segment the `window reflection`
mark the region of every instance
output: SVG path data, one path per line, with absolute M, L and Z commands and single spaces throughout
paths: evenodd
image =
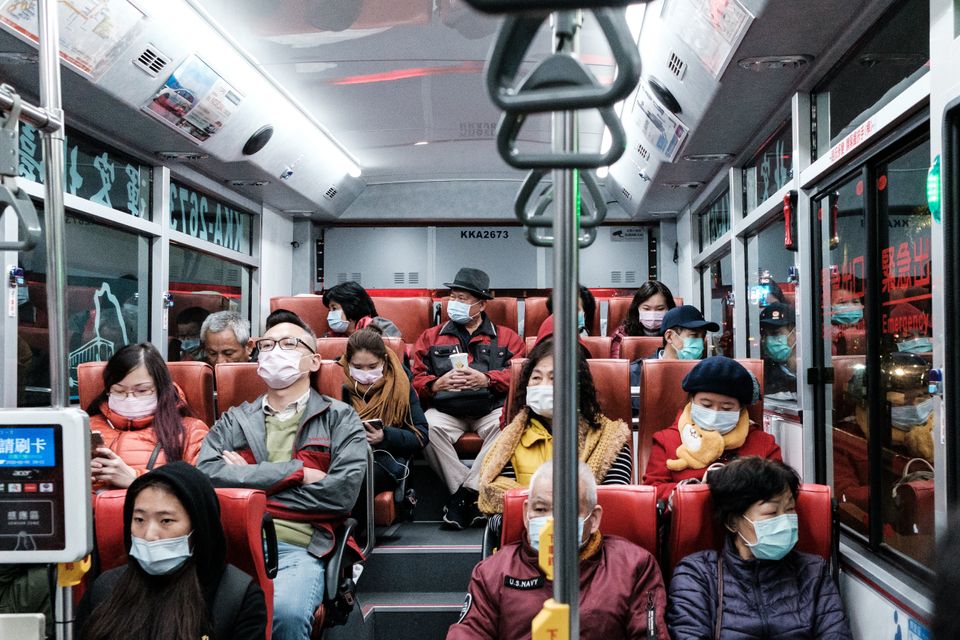
M 732 286 L 732 257 L 728 254 L 718 261 L 711 264 L 702 271 L 703 297 L 702 310 L 706 319 L 718 323 L 721 328 L 720 333 L 707 333 L 708 355 L 723 355 L 733 358 L 733 309 Z

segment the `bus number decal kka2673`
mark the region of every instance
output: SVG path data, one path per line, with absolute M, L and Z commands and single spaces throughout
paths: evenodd
M 249 248 L 249 215 L 236 210 L 216 200 L 182 185 L 171 183 L 171 228 L 196 238 L 207 241 L 237 252 L 247 252 Z
M 509 230 L 485 230 L 467 231 L 465 230 L 460 232 L 460 239 L 509 239 Z

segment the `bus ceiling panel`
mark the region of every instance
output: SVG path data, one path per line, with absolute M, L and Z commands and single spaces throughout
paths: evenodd
M 630 144 L 622 159 L 609 170 L 616 188 L 608 191 L 633 217 L 645 218 L 650 211 L 679 211 L 698 193 L 686 183 L 706 183 L 730 165 L 721 159 L 707 162 L 685 159 L 706 154 L 730 154 L 740 163 L 757 151 L 750 146 L 759 136 L 768 135 L 775 119 L 788 110 L 790 100 L 810 66 L 805 64 L 833 46 L 835 38 L 869 1 L 855 0 L 839 3 L 832 0 L 812 0 L 805 3 L 737 0 L 727 3 L 719 30 L 693 0 L 656 1 L 649 6 L 639 42 L 644 76 L 636 93 L 626 102 L 622 116 Z M 738 63 L 751 57 L 802 55 L 800 62 L 752 66 Z M 672 114 L 651 86 L 653 78 L 678 102 L 679 111 Z

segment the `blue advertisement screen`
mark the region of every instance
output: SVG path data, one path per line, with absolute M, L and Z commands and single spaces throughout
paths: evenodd
M 0 427 L 0 468 L 25 467 L 52 467 L 56 465 L 55 431 L 53 427 L 41 427 Z

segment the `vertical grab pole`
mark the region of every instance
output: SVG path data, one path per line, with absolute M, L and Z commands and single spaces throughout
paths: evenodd
M 556 602 L 569 605 L 569 640 L 579 640 L 579 542 L 577 535 L 578 501 L 577 455 L 578 347 L 577 326 L 579 209 L 577 199 L 577 170 L 553 170 L 556 209 L 553 226 L 554 234 L 554 414 L 553 421 L 554 451 L 553 457 L 554 485 L 554 598 Z M 573 111 L 563 111 L 552 115 L 553 147 L 554 152 L 572 152 L 577 150 L 577 114 Z M 555 14 L 554 37 L 558 51 L 572 53 L 577 49 L 577 34 L 582 18 L 579 10 Z
M 43 153 L 45 168 L 45 193 L 44 210 L 47 259 L 47 274 L 46 287 L 50 349 L 51 406 L 56 409 L 69 406 L 69 372 L 67 367 L 65 290 L 66 286 L 64 186 L 65 178 L 65 147 L 64 126 L 43 136 Z M 39 0 L 39 73 L 41 108 L 63 123 L 59 51 L 58 3 L 54 0 Z M 58 578 L 54 614 L 57 640 L 73 640 L 73 612 L 72 587 L 60 586 Z

